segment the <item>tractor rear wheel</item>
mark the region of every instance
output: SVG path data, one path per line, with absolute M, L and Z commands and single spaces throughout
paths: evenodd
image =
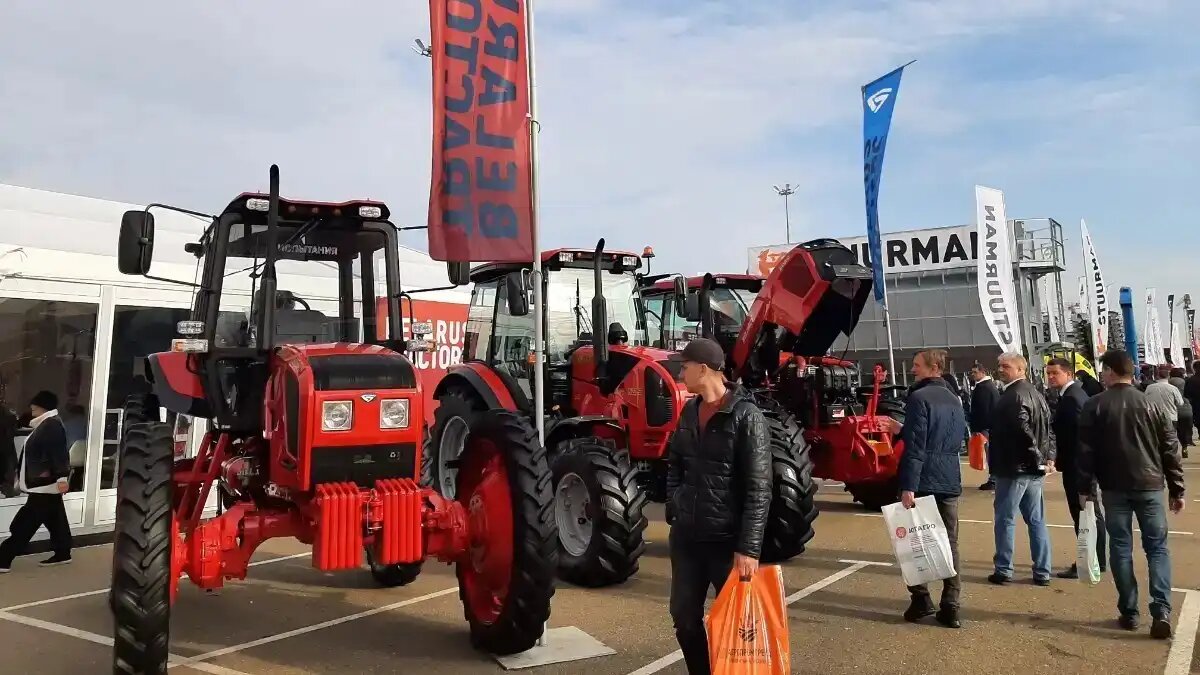
M 845 488 L 851 495 L 854 500 L 860 503 L 867 509 L 871 511 L 880 511 L 884 506 L 897 502 L 898 498 L 899 483 L 898 478 L 894 477 L 885 480 L 846 484 Z
M 126 433 L 120 472 L 116 512 L 112 593 L 115 626 L 113 667 L 114 673 L 167 673 L 170 610 L 177 578 L 172 573 L 174 535 L 173 516 L 173 429 L 167 424 L 151 422 L 134 425 Z
M 372 576 L 376 582 L 385 587 L 401 587 L 413 582 L 420 574 L 422 567 L 422 562 L 394 564 L 387 565 L 376 563 L 373 559 L 372 549 L 368 546 L 365 550 L 365 556 Z
M 626 452 L 616 450 L 604 440 L 592 437 L 572 440 L 566 443 L 553 462 L 552 469 L 555 488 L 554 514 L 559 536 L 559 577 L 571 583 L 587 587 L 601 587 L 621 583 L 637 572 L 640 558 L 645 549 L 644 532 L 649 522 L 642 512 L 647 498 L 637 484 L 637 473 Z
M 483 410 L 474 394 L 454 387 L 438 399 L 439 404 L 434 414 L 434 425 L 425 436 L 425 441 L 422 449 L 421 472 L 421 484 L 449 499 L 456 499 L 459 467 L 472 429 Z
M 537 432 L 524 416 L 500 409 L 481 411 L 474 417 L 456 477 L 457 500 L 467 509 L 470 548 L 456 566 L 464 612 L 470 627 L 472 644 L 477 648 L 500 656 L 529 650 L 541 636 L 550 614 L 557 565 L 558 537 L 554 522 L 552 480 L 545 450 L 539 445 Z
M 813 523 L 820 513 L 814 499 L 819 488 L 812 476 L 814 467 L 802 429 L 792 415 L 777 409 L 763 412 L 767 421 L 772 457 L 772 495 L 764 537 L 761 558 L 764 563 L 776 563 L 785 561 L 802 553 L 815 534 Z

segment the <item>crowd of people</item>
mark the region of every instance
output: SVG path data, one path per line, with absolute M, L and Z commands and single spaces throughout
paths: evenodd
M 993 491 L 995 553 L 989 582 L 1002 586 L 1013 582 L 1013 550 L 1018 512 L 1027 527 L 1032 559 L 1032 582 L 1042 587 L 1051 585 L 1051 548 L 1045 517 L 1044 483 L 1048 476 L 1061 472 L 1068 507 L 1078 533 L 1081 512 L 1090 502 L 1098 520 L 1097 554 L 1101 571 L 1111 570 L 1118 597 L 1118 624 L 1128 631 L 1140 626 L 1138 586 L 1133 569 L 1133 520 L 1136 516 L 1149 569 L 1151 635 L 1162 640 L 1171 637 L 1171 568 L 1168 542 L 1167 510 L 1178 514 L 1185 506 L 1182 461 L 1192 437 L 1192 410 L 1200 390 L 1200 361 L 1187 381 L 1169 366 L 1156 368 L 1154 380 L 1135 384 L 1134 360 L 1124 351 L 1109 351 L 1101 357 L 1103 383 L 1075 372 L 1070 361 L 1055 358 L 1045 365 L 1045 388 L 1039 388 L 1029 378 L 1026 358 L 1009 352 L 999 357 L 994 381 L 985 367 L 976 365 L 970 373 L 974 385 L 968 406 L 951 393 L 943 375 L 949 358 L 943 349 L 919 352 L 912 368 L 918 381 L 910 388 L 905 423 L 893 425 L 906 444 L 900 467 L 901 501 L 911 508 L 916 497 L 933 495 L 944 520 L 957 570 L 957 502 L 961 494 L 961 456 L 964 430 L 986 437 L 989 479 L 981 488 Z M 936 610 L 925 587 L 910 588 L 911 602 L 904 618 L 915 622 L 934 613 L 939 624 L 959 628 L 959 579 L 945 579 L 940 606 Z M 1081 573 L 1074 564 L 1056 576 L 1074 579 Z

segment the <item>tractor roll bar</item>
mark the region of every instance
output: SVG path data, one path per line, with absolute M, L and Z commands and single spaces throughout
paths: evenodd
M 594 277 L 594 295 L 592 301 L 592 340 L 594 355 L 595 378 L 598 384 L 603 389 L 607 373 L 607 363 L 609 358 L 607 336 L 608 329 L 606 301 L 603 292 L 603 274 L 602 269 L 605 240 L 600 238 L 596 247 L 593 265 Z
M 269 186 L 269 204 L 267 217 L 266 256 L 262 278 L 262 297 L 269 300 L 262 302 L 260 307 L 261 319 L 258 328 L 258 350 L 267 351 L 273 346 L 275 329 L 274 319 L 277 284 L 276 268 L 279 200 L 279 167 L 273 164 L 270 168 Z

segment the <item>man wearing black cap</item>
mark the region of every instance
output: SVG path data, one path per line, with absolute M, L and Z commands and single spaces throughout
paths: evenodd
M 670 526 L 670 552 L 672 571 L 670 609 L 680 647 L 690 675 L 710 674 L 708 641 L 703 622 L 705 600 L 710 587 L 719 591 L 734 567 L 746 578 L 757 571 L 771 494 L 771 461 L 766 421 L 746 390 L 724 379 L 725 354 L 716 342 L 702 338 L 690 342 L 671 359 L 681 364 L 680 380 L 695 397 L 685 405 L 669 448 L 667 519 Z
M 27 500 L 14 516 L 10 526 L 10 537 L 0 544 L 0 574 L 9 572 L 14 558 L 23 552 L 38 529 L 44 525 L 48 530 L 55 554 L 40 563 L 43 567 L 71 563 L 72 536 L 63 501 L 63 495 L 69 488 L 70 464 L 65 428 L 58 418 L 58 400 L 52 392 L 41 391 L 30 402 L 31 426 L 33 430 L 27 438 L 22 450 L 18 478 L 18 487 L 27 494 Z

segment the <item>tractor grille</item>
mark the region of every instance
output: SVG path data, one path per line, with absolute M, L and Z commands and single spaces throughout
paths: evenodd
M 416 443 L 402 443 L 396 444 L 365 446 L 319 447 L 311 449 L 310 484 L 341 482 L 352 482 L 363 488 L 373 487 L 377 479 L 415 478 Z
M 338 354 L 311 357 L 310 364 L 313 374 L 314 386 L 317 391 L 400 389 L 414 388 L 416 384 L 416 375 L 411 363 L 404 357 L 398 354 Z

